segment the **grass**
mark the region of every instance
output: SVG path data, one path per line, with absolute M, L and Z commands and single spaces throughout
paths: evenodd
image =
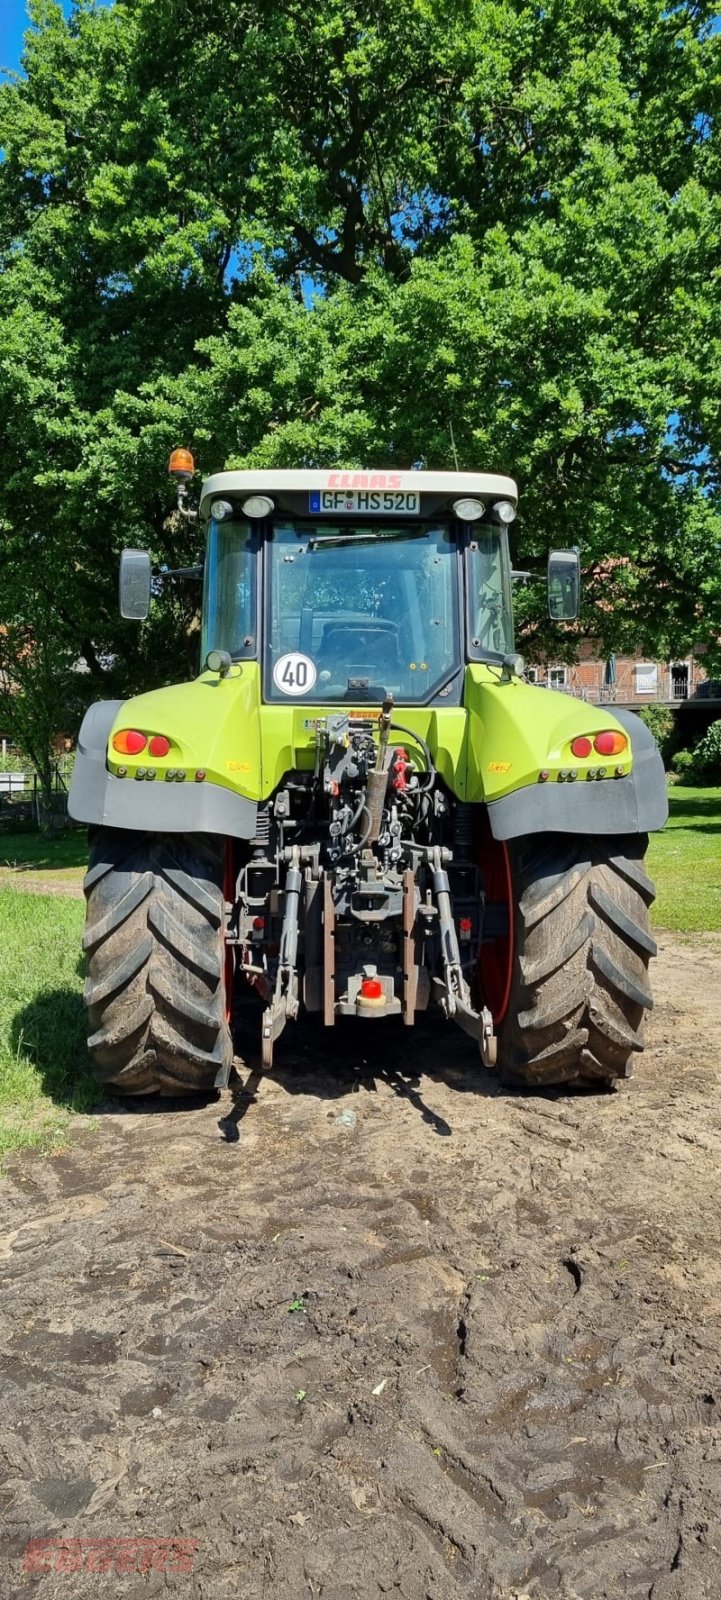
M 653 921 L 656 926 L 682 932 L 721 931 L 721 789 L 674 786 L 669 792 L 670 817 L 666 829 L 660 834 L 651 836 L 648 859 L 648 869 L 656 884 L 657 899 L 653 909 Z
M 31 882 L 51 882 L 59 886 L 64 882 L 81 882 L 87 863 L 87 838 L 85 830 L 66 829 L 55 838 L 47 839 L 37 833 L 0 833 L 0 878 L 16 874 Z
M 80 952 L 84 912 L 84 903 L 75 899 L 24 893 L 11 887 L 0 889 L 0 1163 L 7 1152 L 32 1145 L 49 1151 L 64 1144 L 72 1112 L 89 1110 L 98 1096 L 86 1053 Z

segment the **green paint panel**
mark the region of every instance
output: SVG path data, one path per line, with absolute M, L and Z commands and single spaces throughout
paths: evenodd
M 621 755 L 605 759 L 593 752 L 590 758 L 576 759 L 570 749 L 571 741 L 583 733 L 592 736 L 606 730 L 626 732 L 607 708 L 590 705 L 557 691 L 534 687 L 515 677 L 505 684 L 496 670 L 473 665 L 466 672 L 465 703 L 468 710 L 466 800 L 494 800 L 537 781 L 540 770 L 547 769 L 553 782 L 559 770 L 575 769 L 583 776 L 589 767 L 606 766 L 610 775 L 618 764 L 628 773 L 633 765 L 629 748 Z
M 182 769 L 191 780 L 198 769 L 205 771 L 206 779 L 256 801 L 262 794 L 261 747 L 261 724 L 258 716 L 259 678 L 257 663 L 234 666 L 225 680 L 206 672 L 194 681 L 152 691 L 125 702 L 114 725 L 109 742 L 108 765 L 113 773 L 122 765 L 132 777 L 139 767 L 156 769 L 158 779 L 164 778 L 167 771 Z M 151 758 L 146 751 L 135 757 L 115 753 L 112 743 L 114 734 L 122 729 L 135 729 L 148 735 L 163 734 L 172 742 L 169 754 L 162 758 Z
M 130 779 L 140 767 L 155 769 L 159 781 L 170 771 L 182 770 L 190 782 L 201 769 L 210 781 L 257 802 L 270 797 L 290 770 L 312 770 L 315 758 L 316 724 L 335 709 L 361 716 L 371 724 L 377 719 L 377 709 L 361 706 L 262 705 L 258 663 L 235 664 L 224 680 L 208 672 L 191 682 L 153 691 L 126 702 L 114 726 L 107 758 L 111 772 L 125 766 Z M 560 769 L 575 767 L 580 775 L 603 760 L 597 755 L 577 761 L 570 752 L 570 741 L 581 733 L 592 735 L 607 728 L 624 731 L 609 711 L 515 679 L 502 683 L 499 668 L 471 664 L 466 670 L 463 707 L 397 707 L 397 722 L 426 739 L 441 777 L 457 798 L 474 802 L 497 798 L 538 781 L 539 770 L 548 769 L 552 782 Z M 163 734 L 172 742 L 166 757 L 152 758 L 146 751 L 135 757 L 118 754 L 112 747 L 112 736 L 121 729 L 136 729 L 148 735 Z M 616 765 L 631 769 L 631 755 L 605 759 L 610 774 Z M 391 738 L 413 750 L 412 741 L 401 733 Z

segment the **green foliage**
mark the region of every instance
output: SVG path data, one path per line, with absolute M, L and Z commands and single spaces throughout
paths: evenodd
M 721 214 L 718 122 L 721 45 L 712 0 L 568 0 L 543 7 L 520 0 L 275 0 L 259 9 L 239 0 L 81 0 L 67 21 L 57 0 L 32 0 L 23 77 L 0 89 L 0 439 L 2 447 L 0 623 L 20 623 L 60 641 L 62 676 L 69 656 L 87 666 L 87 697 L 109 696 L 185 675 L 196 665 L 197 585 L 172 584 L 140 630 L 117 619 L 116 562 L 122 543 L 148 546 L 157 560 L 184 566 L 197 555 L 197 534 L 174 514 L 163 469 L 172 445 L 190 443 L 204 472 L 228 465 L 403 464 L 453 465 L 452 429 L 461 466 L 512 472 L 522 489 L 515 558 L 539 570 L 548 544 L 582 544 L 585 622 L 610 650 L 641 643 L 651 656 L 683 655 L 695 640 L 710 641 L 709 670 L 721 669 L 721 583 L 718 455 L 721 412 L 721 311 L 715 287 Z M 541 584 L 518 595 L 530 641 L 548 636 Z
M 643 707 L 638 714 L 641 720 L 649 729 L 657 743 L 665 765 L 669 766 L 674 746 L 678 737 L 676 717 L 670 707 L 649 705 Z
M 713 722 L 691 753 L 691 760 L 680 769 L 687 781 L 697 785 L 721 785 L 721 719 Z
M 70 630 L 58 619 L 48 598 L 29 582 L 24 591 L 15 601 L 16 616 L 23 620 L 8 621 L 0 631 L 0 720 L 30 757 L 30 767 L 37 772 L 39 782 L 41 827 L 52 827 L 54 772 L 57 764 L 56 743 L 58 733 L 74 729 L 88 697 L 88 680 L 75 670 Z
M 690 773 L 694 759 L 694 752 L 686 749 L 676 752 L 673 758 L 672 765 L 673 772 L 680 778 L 683 778 Z

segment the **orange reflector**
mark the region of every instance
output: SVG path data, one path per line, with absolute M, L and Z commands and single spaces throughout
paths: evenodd
M 166 756 L 169 752 L 170 748 L 170 741 L 164 736 L 158 736 L 151 737 L 148 746 L 149 754 L 158 757 Z
M 169 474 L 181 480 L 187 480 L 193 476 L 195 469 L 193 454 L 188 450 L 183 448 L 177 448 L 171 453 L 168 465 Z
M 133 730 L 123 730 L 113 736 L 112 743 L 113 748 L 116 752 L 127 755 L 137 755 L 145 749 L 147 741 L 143 733 Z
M 572 754 L 578 758 L 584 758 L 591 755 L 593 746 L 590 738 L 583 736 L 579 736 L 572 741 L 571 748 Z
M 619 731 L 612 731 L 608 730 L 596 735 L 594 739 L 594 748 L 598 754 L 606 756 L 619 755 L 627 749 L 628 741 L 626 735 Z
M 380 999 L 383 995 L 383 987 L 381 981 L 376 978 L 363 978 L 360 988 L 360 996 L 364 999 Z

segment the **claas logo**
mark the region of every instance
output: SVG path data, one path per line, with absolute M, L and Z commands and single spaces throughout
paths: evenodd
M 402 473 L 364 473 L 336 472 L 329 475 L 326 486 L 331 489 L 400 489 L 402 481 Z

